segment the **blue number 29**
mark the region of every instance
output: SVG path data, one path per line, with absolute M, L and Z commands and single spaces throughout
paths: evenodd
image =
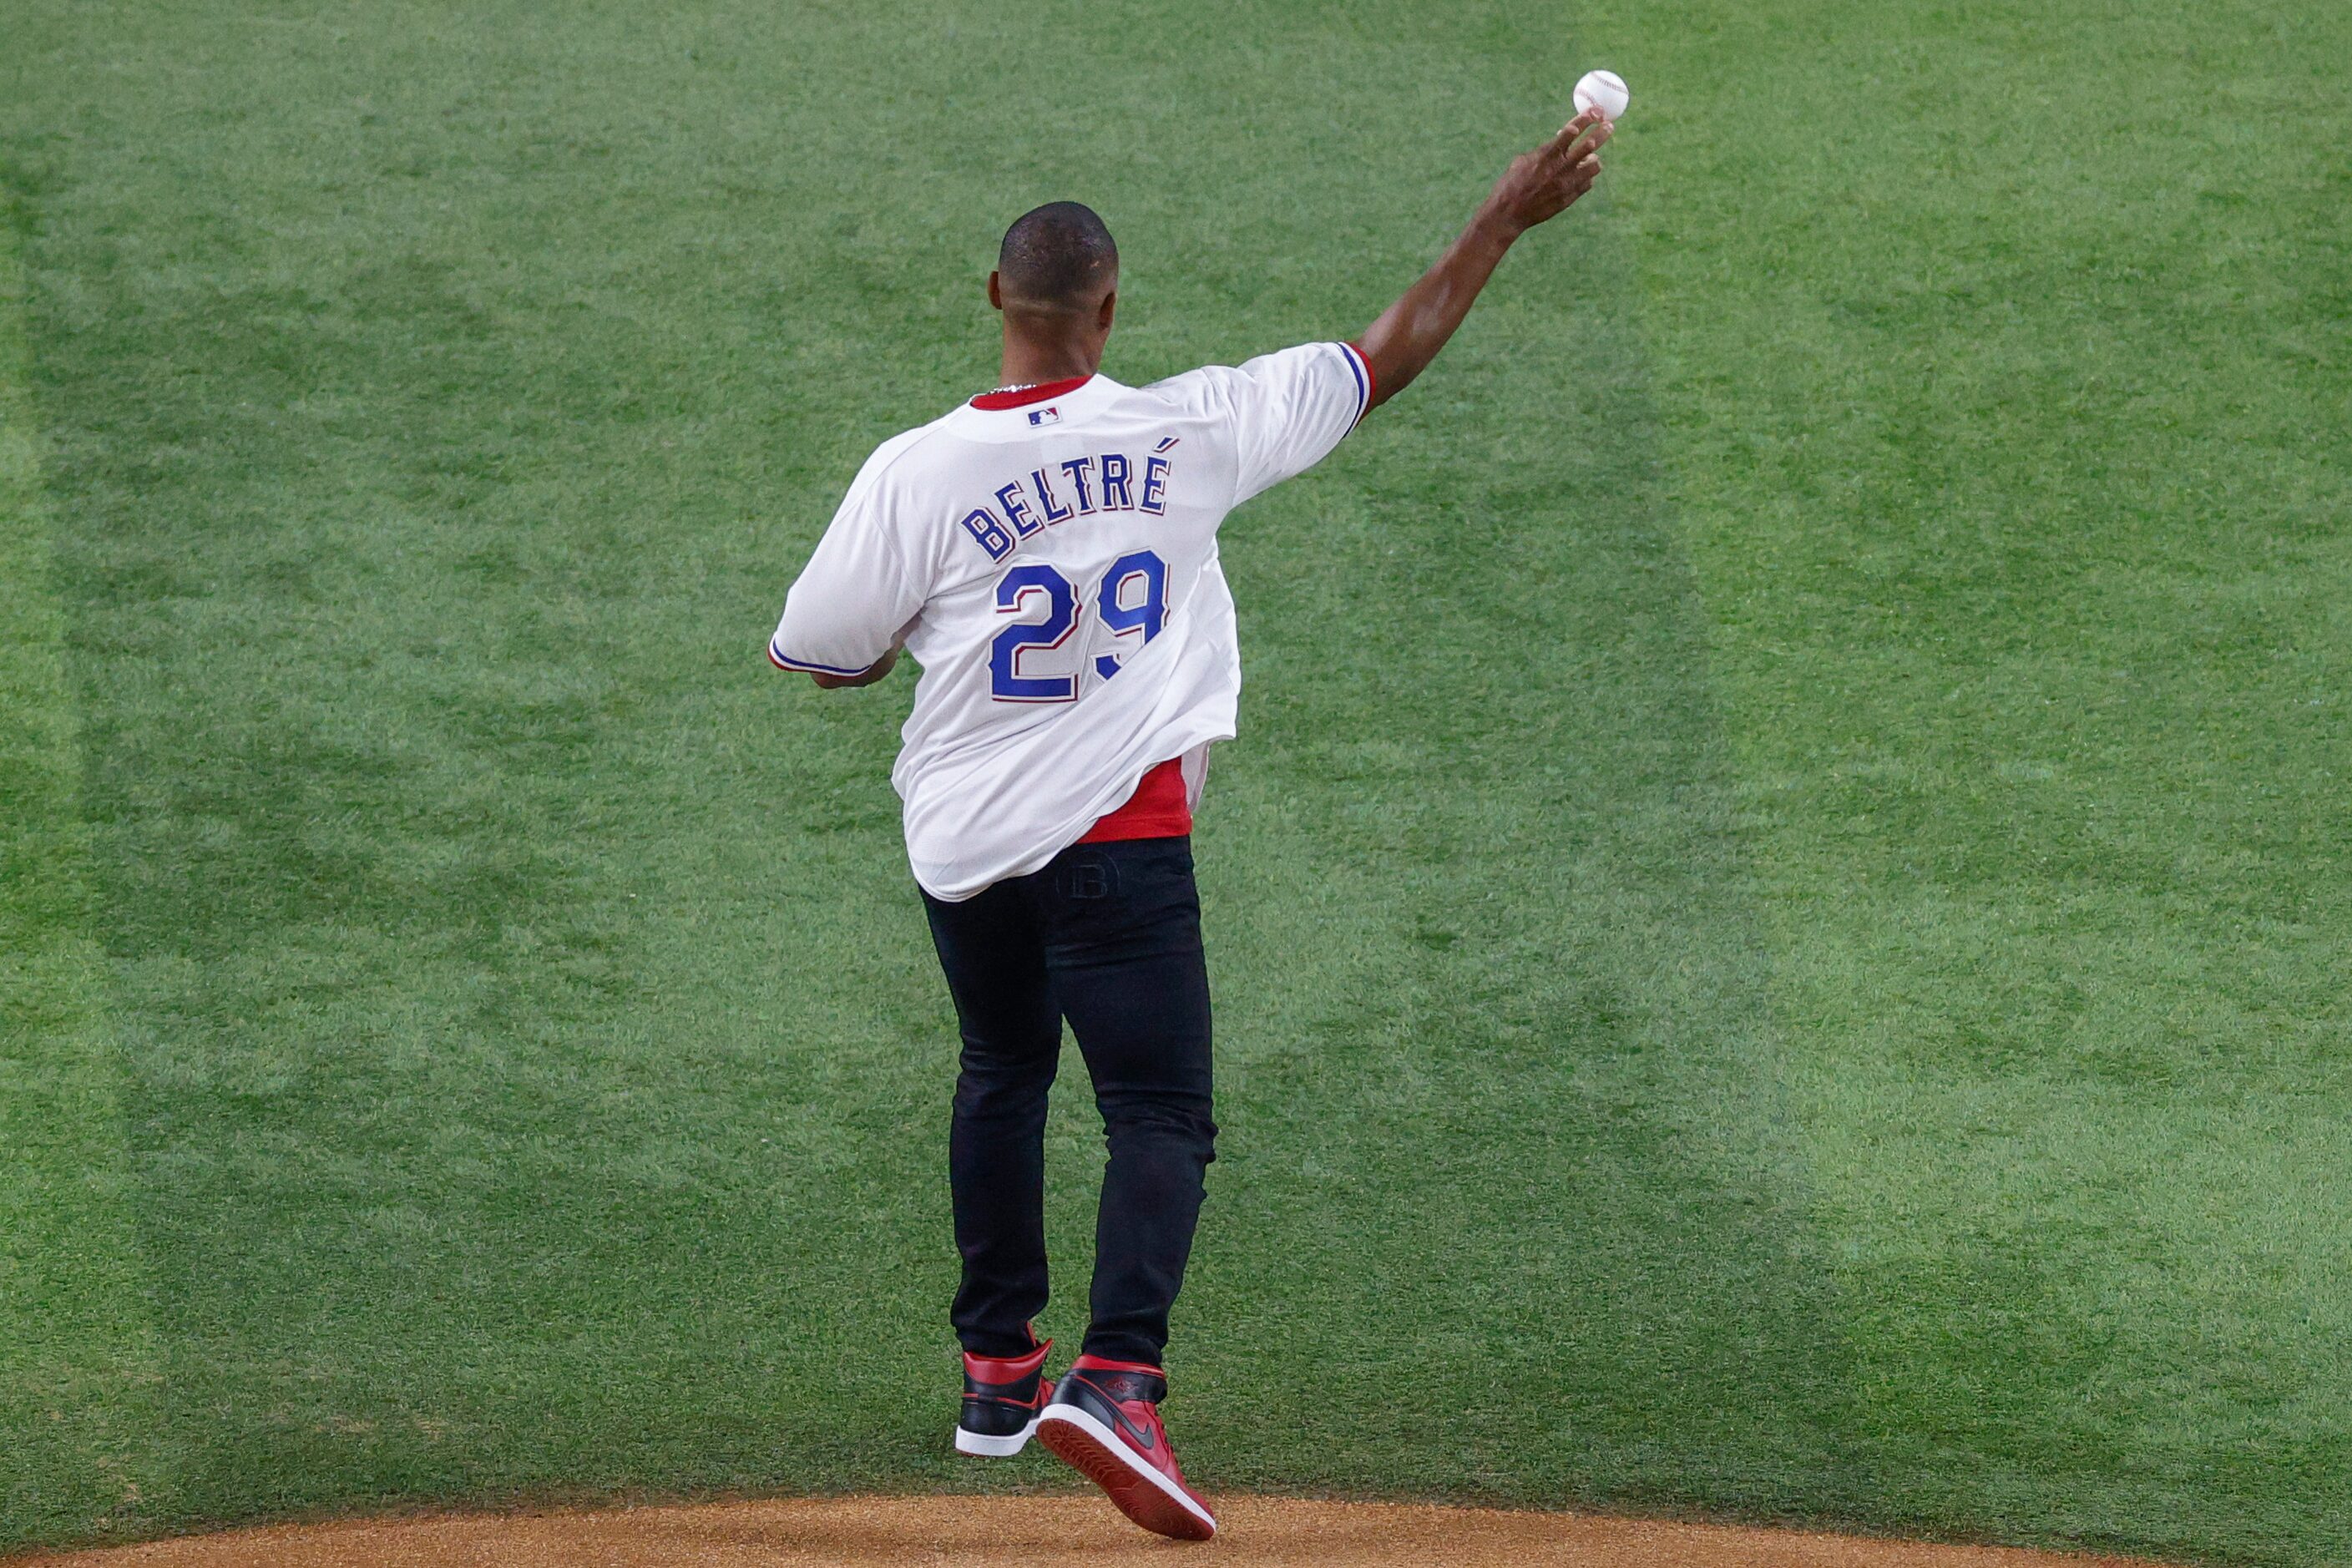
M 1070 701 L 1076 696 L 1077 680 L 1075 675 L 1029 676 L 1020 670 L 1024 649 L 1062 647 L 1076 627 L 1080 609 L 1073 584 L 1052 565 L 1032 562 L 1013 567 L 998 583 L 994 595 L 998 613 L 1024 617 L 1003 627 L 992 641 L 990 663 L 992 695 L 996 700 L 1035 703 Z M 1118 640 L 1134 637 L 1147 644 L 1163 629 L 1166 617 L 1166 570 L 1164 562 L 1150 551 L 1138 551 L 1114 560 L 1097 587 L 1097 612 Z M 1096 670 L 1105 679 L 1118 673 L 1123 654 L 1114 653 L 1097 657 Z

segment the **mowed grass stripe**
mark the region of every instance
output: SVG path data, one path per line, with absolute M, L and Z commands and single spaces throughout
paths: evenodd
M 2312 1563 L 2352 1559 L 2352 1443 L 2338 1415 L 2352 1392 L 2351 1021 L 2342 978 L 2352 963 L 2343 787 L 2352 667 L 2346 237 L 2352 31 L 2341 8 L 2076 5 L 1966 8 L 1702 6 L 1627 53 L 1648 179 L 1625 184 L 1663 364 L 1662 398 L 1736 745 L 1802 1131 L 1850 1319 L 1858 1427 L 1885 1488 L 1887 1521 L 2109 1542 L 2151 1552 Z
M 1286 1234 L 1286 1266 L 1234 1282 L 1212 1249 L 1201 1277 L 1223 1288 L 1207 1317 L 1271 1329 L 1330 1391 L 1337 1460 L 1254 1434 L 1267 1483 L 1358 1484 L 1356 1443 L 1386 1443 L 1391 1485 L 1520 1501 L 1672 1502 L 1767 1512 L 1844 1507 L 1834 1421 L 1818 1402 L 1835 1388 L 1800 1163 L 1786 1138 L 1754 918 L 1741 904 L 1741 861 L 1696 602 L 1656 477 L 1657 427 L 1617 248 L 1598 204 L 1583 234 L 1531 240 L 1444 369 L 1360 435 L 1328 482 L 1255 511 L 1227 552 L 1238 595 L 1260 607 L 1255 727 L 1222 763 L 1204 850 L 1228 994 L 1226 1115 L 1254 1157 L 1239 1224 Z M 1318 1362 L 1333 1317 L 1412 1347 L 1403 1398 L 1397 1360 Z M 1231 1413 L 1208 1412 L 1222 1433 L 1255 1427 L 1244 1382 Z
M 86 832 L 79 813 L 79 731 L 63 669 L 63 614 L 53 589 L 49 515 L 41 489 L 23 329 L 25 279 L 18 253 L 21 212 L 15 193 L 0 182 L 0 1547 L 30 1539 L 134 1534 L 146 1520 L 142 1499 L 153 1490 L 148 1425 L 158 1398 L 156 1353 L 131 1212 L 134 1205 L 100 954 L 89 926 Z

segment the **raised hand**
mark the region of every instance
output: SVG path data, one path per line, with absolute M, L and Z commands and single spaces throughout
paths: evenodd
M 1597 108 L 1576 116 L 1553 140 L 1515 160 L 1444 256 L 1355 341 L 1372 375 L 1371 406 L 1384 403 L 1420 375 L 1456 330 L 1504 254 L 1526 231 L 1559 215 L 1591 188 L 1601 169 L 1597 150 L 1609 140 L 1614 128 Z
M 1517 158 L 1495 185 L 1482 214 L 1505 226 L 1515 237 L 1559 215 L 1591 188 L 1601 166 L 1597 152 L 1613 134 L 1613 124 L 1596 108 L 1577 115 L 1549 142 Z

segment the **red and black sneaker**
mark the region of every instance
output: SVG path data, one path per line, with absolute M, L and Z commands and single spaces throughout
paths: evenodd
M 961 1454 L 982 1457 L 1007 1457 L 1018 1454 L 1037 1428 L 1039 1412 L 1054 1392 L 1054 1383 L 1042 1376 L 1042 1368 L 1052 1342 L 1046 1340 L 1019 1358 L 992 1358 L 963 1353 L 964 1390 L 954 1445 Z
M 1215 1533 L 1215 1519 L 1205 1502 L 1186 1484 L 1170 1447 L 1157 1408 L 1166 1394 L 1165 1377 L 1158 1367 L 1081 1354 L 1040 1417 L 1035 1431 L 1044 1447 L 1095 1481 L 1127 1517 L 1148 1531 L 1176 1539 L 1206 1541 Z

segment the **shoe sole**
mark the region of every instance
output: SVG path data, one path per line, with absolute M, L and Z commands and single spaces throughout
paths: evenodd
M 1046 1448 L 1097 1485 L 1119 1511 L 1143 1529 L 1171 1539 L 1206 1541 L 1215 1535 L 1215 1519 L 1154 1468 L 1129 1456 L 1124 1443 L 1085 1410 L 1055 1405 L 1038 1420 L 1036 1436 Z
M 955 1448 L 961 1454 L 971 1457 L 1004 1458 L 1018 1455 L 1038 1429 L 1038 1419 L 1033 1418 L 1018 1434 L 1001 1436 L 975 1433 L 958 1426 L 955 1434 Z

